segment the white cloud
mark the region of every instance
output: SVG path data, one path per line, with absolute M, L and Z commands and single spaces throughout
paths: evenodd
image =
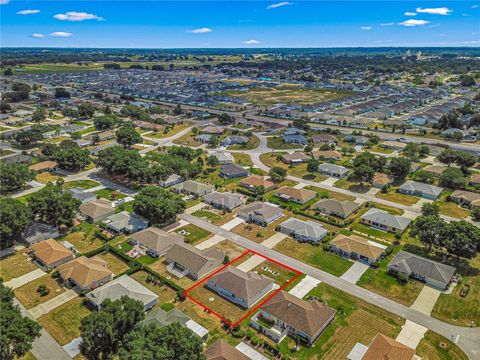
M 472 40 L 474 41 L 464 41 L 463 44 L 479 44 L 480 42 L 480 41 Z
M 260 42 L 256 40 L 252 39 L 251 40 L 243 41 L 243 44 L 252 45 L 259 44 Z
M 404 15 L 407 16 L 415 16 L 418 14 L 415 12 L 405 12 Z
M 397 24 L 399 25 L 409 27 L 421 26 L 425 25 L 429 23 L 429 21 L 424 20 L 410 19 L 399 23 Z
M 388 22 L 390 23 L 381 23 L 380 26 L 392 26 L 395 24 L 392 22 Z
M 73 35 L 72 33 L 66 32 L 53 32 L 49 34 L 49 36 L 56 37 L 69 37 Z
M 453 11 L 446 7 L 441 7 L 439 8 L 416 8 L 416 12 L 419 13 L 424 13 L 438 15 L 448 15 Z
M 35 33 L 31 34 L 31 37 L 36 38 L 41 38 L 45 37 L 45 35 L 41 33 Z
M 84 12 L 67 12 L 63 14 L 57 14 L 53 16 L 55 19 L 65 21 L 75 21 L 94 20 L 100 20 L 98 21 L 105 20 L 97 15 Z
M 4 5 L 9 3 L 11 1 L 9 0 L 0 0 L 0 5 Z
M 205 27 L 201 27 L 203 28 L 198 28 L 193 30 L 187 31 L 191 33 L 198 34 L 209 33 L 213 31 L 212 29 Z
M 23 11 L 19 11 L 15 14 L 22 15 L 26 15 L 35 14 L 40 12 L 40 10 L 21 10 Z
M 372 26 L 363 26 L 359 29 L 364 30 L 366 30 L 367 31 L 372 29 Z
M 480 8 L 480 5 L 474 5 L 470 7 L 473 9 Z
M 464 17 L 468 17 L 470 15 L 466 13 L 464 13 L 460 14 Z
M 273 4 L 272 4 L 266 7 L 268 8 L 265 9 L 269 9 L 268 10 L 277 8 L 289 5 L 293 5 L 293 3 L 289 2 L 281 2 Z

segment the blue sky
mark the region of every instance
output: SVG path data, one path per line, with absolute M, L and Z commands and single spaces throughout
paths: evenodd
M 95 1 L 89 0 L 75 1 L 65 0 L 59 1 L 37 0 L 30 1 L 0 0 L 1 24 L 1 46 L 78 47 L 198 48 L 209 47 L 231 48 L 246 47 L 303 47 L 442 46 L 480 46 L 480 1 L 368 1 L 212 1 L 136 1 L 118 0 Z

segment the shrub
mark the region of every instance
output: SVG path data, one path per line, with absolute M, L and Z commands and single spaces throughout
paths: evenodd
M 407 275 L 404 273 L 398 273 L 396 276 L 399 283 L 403 285 L 407 283 L 408 281 L 408 275 Z
M 37 292 L 41 297 L 48 295 L 50 293 L 50 289 L 44 284 L 42 284 L 37 288 Z

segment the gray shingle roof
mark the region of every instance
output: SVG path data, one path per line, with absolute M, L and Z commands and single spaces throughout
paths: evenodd
M 316 238 L 324 236 L 327 232 L 322 226 L 321 224 L 315 222 L 310 220 L 304 221 L 291 217 L 282 223 L 281 227 L 300 235 L 307 237 L 311 237 Z
M 399 190 L 405 190 L 413 192 L 418 192 L 429 195 L 437 197 L 441 194 L 444 189 L 443 188 L 428 184 L 414 181 L 410 180 L 409 180 L 402 184 L 399 188 Z
M 410 223 L 411 219 L 404 217 L 396 215 L 389 214 L 388 212 L 375 208 L 370 208 L 361 218 L 387 226 L 402 230 L 406 229 Z

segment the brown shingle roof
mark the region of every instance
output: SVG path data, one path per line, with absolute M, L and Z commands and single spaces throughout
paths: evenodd
M 223 288 L 248 302 L 253 299 L 267 287 L 273 283 L 273 280 L 265 276 L 252 272 L 245 272 L 233 266 L 230 266 L 211 277 L 209 281 L 214 282 L 218 287 Z
M 113 214 L 114 210 L 110 201 L 103 198 L 102 198 L 80 205 L 79 209 L 81 213 L 92 218 L 95 218 L 100 216 L 109 214 Z
M 35 171 L 47 170 L 55 168 L 58 165 L 56 161 L 43 161 L 45 162 L 40 162 L 29 166 L 29 169 Z
M 107 262 L 99 257 L 97 256 L 90 258 L 83 256 L 61 265 L 57 267 L 57 269 L 63 279 L 72 279 L 76 283 L 83 287 L 89 286 L 92 282 L 101 280 L 114 274 L 107 268 Z
M 222 339 L 219 339 L 207 349 L 204 353 L 206 360 L 249 360 L 249 358 L 245 355 Z
M 301 299 L 282 290 L 270 299 L 270 300 L 260 307 L 260 309 L 301 331 L 312 337 L 316 335 L 321 328 L 325 325 L 337 311 L 327 305 L 315 300 L 311 301 L 306 301 Z
M 362 360 L 411 360 L 415 354 L 415 350 L 394 340 L 393 339 L 382 334 L 377 334 L 366 352 L 362 358 Z
M 33 244 L 32 247 L 35 253 L 35 257 L 39 259 L 43 263 L 47 266 L 56 262 L 63 259 L 73 256 L 73 252 L 69 250 L 62 245 L 54 239 L 50 239 Z
M 370 259 L 376 259 L 383 253 L 383 249 L 379 247 L 370 244 L 367 239 L 354 235 L 347 236 L 341 234 L 334 238 L 336 239 L 331 240 L 330 244 L 344 251 L 349 253 L 353 252 L 366 257 Z
M 283 155 L 282 157 L 286 162 L 295 161 L 295 160 L 299 161 L 307 161 L 310 159 L 309 156 L 308 156 L 302 152 L 295 152 L 293 153 L 288 153 Z
M 373 183 L 377 183 L 382 185 L 386 185 L 391 183 L 393 182 L 393 178 L 390 176 L 386 174 L 382 173 L 375 173 L 373 179 Z
M 473 174 L 470 179 L 470 182 L 473 184 L 480 184 L 480 173 L 476 173 L 478 174 Z
M 449 196 L 452 198 L 459 198 L 469 202 L 470 203 L 476 202 L 480 201 L 480 194 L 478 193 L 462 190 L 456 190 Z
M 277 194 L 290 196 L 291 197 L 305 201 L 309 199 L 310 199 L 316 195 L 316 192 L 311 190 L 305 189 L 296 189 L 291 187 L 285 186 L 279 189 L 278 188 Z
M 216 267 L 220 265 L 224 258 L 225 254 L 215 249 L 209 249 L 201 250 L 189 244 L 183 243 L 179 243 L 171 247 L 166 254 L 166 258 L 174 261 L 177 263 L 181 264 L 197 274 L 201 274 L 201 272 L 212 270 Z
M 327 159 L 331 159 L 331 158 L 335 159 L 337 158 L 341 158 L 341 154 L 339 151 L 335 150 L 320 150 L 316 151 L 313 151 L 312 154 L 315 159 L 323 158 Z
M 433 174 L 439 175 L 443 173 L 447 167 L 446 166 L 438 165 L 429 165 L 431 166 L 427 166 L 422 170 Z
M 242 180 L 241 179 L 240 184 L 248 186 L 263 186 L 267 189 L 274 186 L 274 183 L 270 181 L 265 179 L 263 176 L 257 175 L 252 175 Z

